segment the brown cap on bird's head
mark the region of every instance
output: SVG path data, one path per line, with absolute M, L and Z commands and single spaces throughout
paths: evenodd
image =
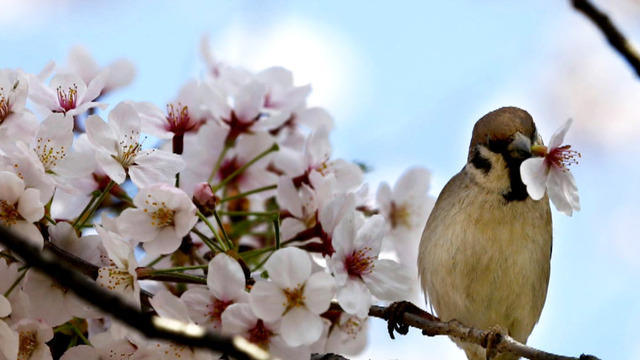
M 533 138 L 536 132 L 536 128 L 533 119 L 529 113 L 517 107 L 504 107 L 493 111 L 485 115 L 476 122 L 473 131 L 469 149 L 469 161 L 477 144 L 489 145 L 489 141 L 509 141 L 516 132 L 520 132 L 523 135 L 529 138 Z

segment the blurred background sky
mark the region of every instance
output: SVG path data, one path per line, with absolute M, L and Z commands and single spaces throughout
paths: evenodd
M 640 81 L 622 59 L 609 48 L 599 31 L 565 1 L 552 0 L 344 1 L 334 0 L 310 1 L 144 1 L 0 0 L 0 66 L 38 72 L 50 59 L 64 65 L 69 48 L 82 43 L 102 65 L 120 57 L 127 57 L 139 67 L 135 83 L 108 99 L 113 104 L 122 99 L 146 100 L 161 105 L 172 99 L 183 82 L 201 73 L 204 67 L 197 51 L 202 34 L 209 34 L 213 49 L 223 61 L 257 70 L 277 64 L 293 70 L 297 84 L 311 83 L 314 90 L 309 102 L 328 108 L 338 125 L 332 136 L 335 156 L 365 162 L 375 169 L 367 177 L 374 191 L 379 181 L 394 182 L 406 168 L 417 164 L 429 168 L 433 175 L 432 194 L 436 196 L 449 178 L 464 166 L 472 127 L 477 118 L 498 107 L 512 104 L 530 111 L 546 141 L 556 128 L 569 117 L 575 120 L 566 141 L 582 153 L 582 162 L 573 169 L 580 191 L 582 210 L 570 218 L 554 211 L 554 243 L 550 287 L 543 314 L 528 343 L 548 351 L 569 355 L 592 353 L 604 359 L 639 359 L 640 351 L 637 328 L 640 323 L 640 243 L 637 229 L 640 222 L 640 165 L 635 156 L 640 149 Z M 383 321 L 372 320 L 370 344 L 360 359 L 464 359 L 463 353 L 444 337 L 424 338 L 416 330 L 394 342 L 388 339 Z M 640 39 L 640 3 L 635 0 L 609 0 L 596 3 L 608 12 L 630 38 Z

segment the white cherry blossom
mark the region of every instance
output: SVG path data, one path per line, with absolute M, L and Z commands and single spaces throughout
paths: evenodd
M 121 294 L 123 298 L 137 307 L 140 307 L 140 287 L 137 278 L 136 269 L 138 265 L 135 256 L 133 247 L 118 234 L 108 229 L 117 225 L 113 224 L 101 225 L 96 225 L 95 228 L 98 233 L 103 245 L 107 252 L 110 264 L 99 267 L 96 283 L 109 290 Z M 102 220 L 103 224 L 114 221 L 103 215 Z
M 361 318 L 365 318 L 372 301 L 371 294 L 382 300 L 398 300 L 404 297 L 408 292 L 411 278 L 407 270 L 400 264 L 394 261 L 386 259 L 378 259 L 380 249 L 386 226 L 384 218 L 380 215 L 375 215 L 364 221 L 359 213 L 351 212 L 344 217 L 336 227 L 333 234 L 333 245 L 335 252 L 327 263 L 332 271 L 338 287 L 337 298 L 339 303 L 344 310 Z
M 90 141 L 96 148 L 96 159 L 98 163 L 108 176 L 118 184 L 123 183 L 128 173 L 133 183 L 140 187 L 160 182 L 171 183 L 175 180 L 174 176 L 185 166 L 181 156 L 157 149 L 150 149 L 144 150 L 140 141 L 140 133 L 141 129 L 140 118 L 134 107 L 128 103 L 120 103 L 109 113 L 109 123 L 105 123 L 99 116 L 95 115 L 89 117 L 86 122 L 87 133 Z
M 209 263 L 207 277 L 207 289 L 202 287 L 192 288 L 183 293 L 181 298 L 188 307 L 190 316 L 198 325 L 208 326 L 219 330 L 221 325 L 221 317 L 227 307 L 235 303 L 244 303 L 248 302 L 249 295 L 245 290 L 245 278 L 243 270 L 237 261 L 224 253 L 220 253 L 213 258 Z
M 128 208 L 122 212 L 116 221 L 119 230 L 123 235 L 132 239 L 136 242 L 142 242 L 145 250 L 149 255 L 169 254 L 177 250 L 183 237 L 190 232 L 197 221 L 196 208 L 189 197 L 181 190 L 165 184 L 156 184 L 141 189 L 132 201 L 137 208 Z
M 258 318 L 253 312 L 249 304 L 233 304 L 228 307 L 226 311 L 222 314 L 222 326 L 225 333 L 242 336 L 267 351 L 273 356 L 283 359 L 306 359 L 310 357 L 311 353 L 309 346 L 304 346 L 292 347 L 287 344 L 279 333 L 279 321 L 272 322 L 268 322 Z
M 92 101 L 99 96 L 104 87 L 107 73 L 103 71 L 87 84 L 78 74 L 70 73 L 61 73 L 54 76 L 51 80 L 48 86 L 43 84 L 39 78 L 32 76 L 28 79 L 30 88 L 29 97 L 33 102 L 43 107 L 52 112 L 64 113 L 72 116 L 82 114 L 88 110 L 95 107 L 106 108 L 106 104 Z
M 268 322 L 275 321 L 281 319 L 280 334 L 289 346 L 309 345 L 318 340 L 323 331 L 323 322 L 319 315 L 328 309 L 334 293 L 334 281 L 331 276 L 323 272 L 312 273 L 312 264 L 309 254 L 297 248 L 285 248 L 275 251 L 264 266 L 268 273 L 271 281 L 259 280 L 253 287 L 250 294 L 250 300 L 251 308 L 258 317 Z
M 44 215 L 44 205 L 40 200 L 40 195 L 39 190 L 32 188 L 25 188 L 24 182 L 16 175 L 10 172 L 4 171 L 0 171 L 0 225 L 7 227 L 18 235 L 29 241 L 34 245 L 40 248 L 44 246 L 44 241 L 40 232 L 37 227 L 33 223 L 40 220 Z
M 25 108 L 28 92 L 28 80 L 23 72 L 7 69 L 0 69 L 0 141 L 29 141 L 35 133 L 37 126 L 37 120 L 35 116 Z
M 136 74 L 136 69 L 132 62 L 126 59 L 117 59 L 107 66 L 101 67 L 85 47 L 79 46 L 75 46 L 70 51 L 68 57 L 68 65 L 70 72 L 78 74 L 86 84 L 89 84 L 104 72 L 106 73 L 104 81 L 104 86 L 99 94 L 101 96 L 116 89 L 130 84 L 133 80 Z
M 570 149 L 570 145 L 562 145 L 565 136 L 572 122 L 571 118 L 554 133 L 550 140 L 548 148 L 534 145 L 533 152 L 539 152 L 543 157 L 533 157 L 523 162 L 520 170 L 523 183 L 527 186 L 527 190 L 532 199 L 537 200 L 543 199 L 546 191 L 550 199 L 558 210 L 566 215 L 571 216 L 574 210 L 580 210 L 580 206 L 577 186 L 574 178 L 568 168 L 569 165 L 577 163 L 577 159 L 581 155 Z

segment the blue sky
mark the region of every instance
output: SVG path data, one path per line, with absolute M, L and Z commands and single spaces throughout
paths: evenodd
M 637 359 L 640 353 L 635 331 L 640 318 L 640 291 L 638 287 L 640 252 L 637 234 L 640 169 L 634 155 L 638 151 L 640 82 L 585 19 L 570 8 L 568 1 L 396 1 L 392 2 L 372 1 L 156 1 L 152 7 L 141 1 L 0 0 L 0 67 L 20 68 L 37 73 L 50 59 L 64 64 L 69 47 L 80 43 L 88 48 L 103 65 L 117 57 L 129 57 L 138 67 L 139 73 L 134 84 L 111 99 L 113 103 L 121 99 L 149 100 L 161 105 L 173 97 L 182 83 L 202 70 L 197 48 L 202 34 L 209 34 L 213 48 L 224 59 L 256 69 L 278 64 L 291 68 L 300 83 L 311 82 L 314 89 L 311 102 L 327 107 L 334 116 L 337 125 L 332 137 L 336 156 L 363 161 L 373 167 L 369 182 L 393 181 L 408 167 L 419 164 L 433 171 L 433 196 L 464 164 L 472 126 L 480 116 L 500 106 L 517 105 L 532 113 L 544 138 L 548 139 L 559 124 L 571 116 L 575 121 L 567 139 L 584 157 L 574 171 L 580 191 L 583 210 L 569 218 L 554 211 L 554 244 L 550 288 L 542 317 L 530 340 L 531 345 L 567 355 L 594 353 L 602 358 Z M 370 347 L 361 358 L 390 359 L 462 359 L 463 355 L 446 338 L 424 338 L 417 332 L 394 342 L 387 339 L 381 322 L 373 321 Z M 630 1 L 617 0 L 604 3 L 630 36 L 640 39 L 640 9 Z

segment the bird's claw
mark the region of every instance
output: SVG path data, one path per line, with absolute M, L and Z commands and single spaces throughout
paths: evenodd
M 507 331 L 499 325 L 496 325 L 490 328 L 488 333 L 485 338 L 486 344 L 485 350 L 486 356 L 486 360 L 491 360 L 497 355 L 497 351 L 496 347 L 500 342 L 505 334 L 507 334 Z
M 388 306 L 386 311 L 387 325 L 387 329 L 391 339 L 395 339 L 394 331 L 402 335 L 407 335 L 410 326 L 404 322 L 403 317 L 404 313 L 410 313 L 433 320 L 437 320 L 437 318 L 419 308 L 411 302 L 405 301 L 400 301 L 392 303 Z

